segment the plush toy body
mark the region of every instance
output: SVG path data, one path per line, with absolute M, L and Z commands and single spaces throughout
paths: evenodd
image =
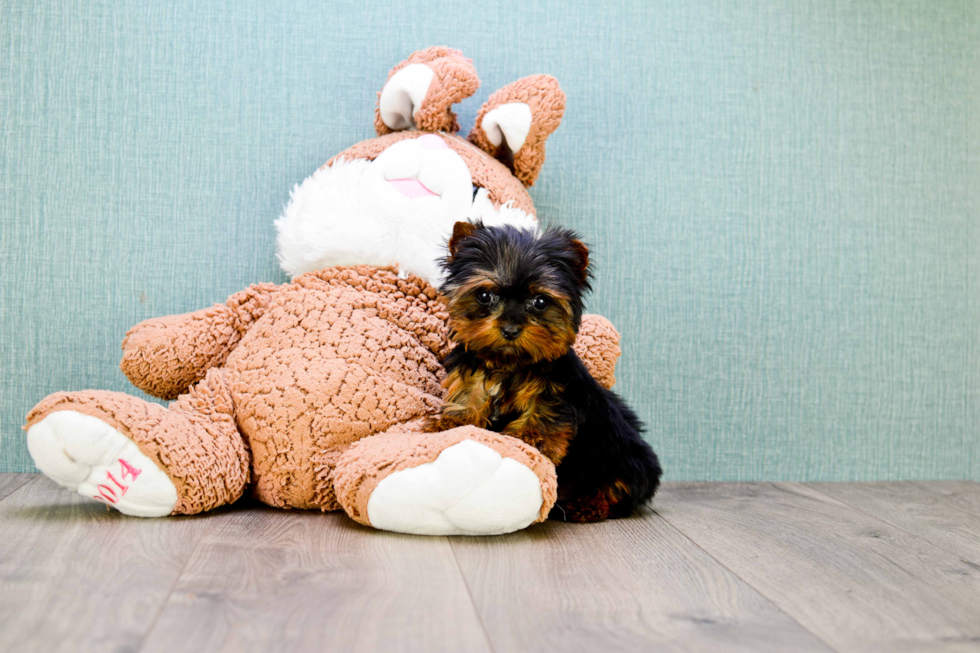
M 122 369 L 136 386 L 157 397 L 176 400 L 165 408 L 122 393 L 91 391 L 53 394 L 43 400 L 27 415 L 28 446 L 39 469 L 62 485 L 135 516 L 193 514 L 235 501 L 248 490 L 269 506 L 345 511 L 356 521 L 382 529 L 429 534 L 486 534 L 510 532 L 546 518 L 556 498 L 555 466 L 542 454 L 520 440 L 474 427 L 422 434 L 419 420 L 438 411 L 442 401 L 443 358 L 448 350 L 445 305 L 434 289 L 440 278 L 436 262 L 455 221 L 481 219 L 488 224 L 535 225 L 534 207 L 523 185 L 532 183 L 543 161 L 544 140 L 559 124 L 565 99 L 554 80 L 543 75 L 523 79 L 493 94 L 480 113 L 469 142 L 459 138 L 451 105 L 473 93 L 479 84 L 470 61 L 448 48 L 429 48 L 394 68 L 380 96 L 376 122 L 379 138 L 362 142 L 335 157 L 297 188 L 278 226 L 280 261 L 294 281 L 284 285 L 258 284 L 230 297 L 226 303 L 189 314 L 148 320 L 133 328 L 124 339 Z M 619 336 L 604 318 L 586 315 L 575 348 L 600 384 L 612 386 Z

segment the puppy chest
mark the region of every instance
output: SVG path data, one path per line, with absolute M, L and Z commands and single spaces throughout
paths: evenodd
M 491 431 L 502 431 L 514 422 L 549 421 L 555 418 L 560 400 L 551 384 L 547 380 L 524 374 L 498 373 L 485 376 L 484 389 L 486 398 L 484 410 Z

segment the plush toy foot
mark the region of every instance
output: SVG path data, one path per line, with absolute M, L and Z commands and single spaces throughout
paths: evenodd
M 177 491 L 170 479 L 128 438 L 108 424 L 93 416 L 68 410 L 51 413 L 28 429 L 28 449 L 37 467 L 51 479 L 80 495 L 107 503 L 124 514 L 143 517 L 157 517 L 171 514 L 177 502 Z
M 360 523 L 384 530 L 423 535 L 493 535 L 513 532 L 545 519 L 555 501 L 557 481 L 553 464 L 535 449 L 519 440 L 474 427 L 466 426 L 439 433 L 385 433 L 360 440 L 342 456 L 333 474 L 337 499 L 351 517 Z
M 28 448 L 39 469 L 60 484 L 87 497 L 100 500 L 128 515 L 147 516 L 199 513 L 238 500 L 249 482 L 250 456 L 234 421 L 232 399 L 219 373 L 212 369 L 202 381 L 166 408 L 123 393 L 100 391 L 56 393 L 43 399 L 27 416 Z

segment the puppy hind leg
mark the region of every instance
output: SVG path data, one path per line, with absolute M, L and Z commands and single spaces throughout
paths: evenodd
M 549 519 L 578 523 L 589 523 L 602 521 L 611 517 L 611 506 L 604 491 L 597 491 L 589 494 L 565 497 L 561 496 L 561 489 L 559 489 L 559 498 L 549 514 Z
M 612 518 L 621 518 L 630 516 L 636 509 L 644 505 L 651 499 L 659 484 L 660 469 L 657 464 L 654 469 L 645 469 L 637 463 L 650 461 L 641 458 L 641 461 L 633 460 L 621 470 L 622 475 L 596 489 L 582 490 L 561 486 L 561 473 L 559 468 L 559 495 L 555 506 L 549 514 L 550 519 L 581 523 L 590 523 Z M 652 461 L 656 464 L 656 456 Z

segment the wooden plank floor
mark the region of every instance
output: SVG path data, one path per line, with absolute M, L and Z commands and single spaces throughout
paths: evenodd
M 980 484 L 969 482 L 814 484 L 666 484 L 651 510 L 630 519 L 584 526 L 549 522 L 512 535 L 489 538 L 425 538 L 378 532 L 356 525 L 343 515 L 277 511 L 257 505 L 234 506 L 203 516 L 146 520 L 125 517 L 59 488 L 40 476 L 0 474 L 0 651 L 568 651 L 980 651 Z

